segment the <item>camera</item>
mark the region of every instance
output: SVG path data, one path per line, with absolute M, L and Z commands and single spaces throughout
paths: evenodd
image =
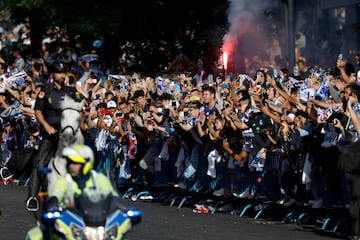
M 118 118 L 123 118 L 124 117 L 123 113 L 119 112 L 118 112 L 114 115 Z

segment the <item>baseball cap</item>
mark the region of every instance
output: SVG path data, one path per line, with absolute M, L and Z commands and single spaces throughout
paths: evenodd
M 116 108 L 117 106 L 115 101 L 111 100 L 107 103 L 107 108 Z
M 198 101 L 192 101 L 186 104 L 187 109 L 188 108 L 199 108 L 203 105 Z

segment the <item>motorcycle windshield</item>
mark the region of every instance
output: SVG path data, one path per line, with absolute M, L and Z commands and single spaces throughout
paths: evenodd
M 83 195 L 75 199 L 75 202 L 76 208 L 78 212 L 83 218 L 87 226 L 93 227 L 101 225 L 105 225 L 106 219 L 110 212 L 113 210 L 111 206 L 112 199 L 112 195 L 109 195 L 107 198 L 98 200 L 97 201 L 93 201 L 88 197 Z

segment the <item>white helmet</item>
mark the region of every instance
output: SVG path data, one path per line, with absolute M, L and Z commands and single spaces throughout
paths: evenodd
M 67 161 L 84 164 L 83 170 L 83 174 L 86 175 L 89 171 L 93 169 L 94 163 L 94 155 L 93 151 L 89 146 L 82 144 L 76 144 L 71 146 L 63 148 L 62 156 L 67 159 Z

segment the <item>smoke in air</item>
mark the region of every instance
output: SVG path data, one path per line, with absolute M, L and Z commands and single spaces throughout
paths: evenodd
M 236 72 L 244 72 L 244 58 L 252 58 L 255 56 L 266 57 L 265 50 L 267 44 L 271 44 L 271 36 L 264 28 L 266 25 L 266 21 L 264 13 L 264 10 L 273 5 L 271 0 L 262 1 L 264 0 L 247 0 L 243 1 L 239 0 L 229 0 L 228 25 L 228 32 L 223 36 L 222 53 L 223 51 L 222 59 L 224 62 L 224 53 L 228 55 L 226 66 L 223 61 L 224 69 Z

